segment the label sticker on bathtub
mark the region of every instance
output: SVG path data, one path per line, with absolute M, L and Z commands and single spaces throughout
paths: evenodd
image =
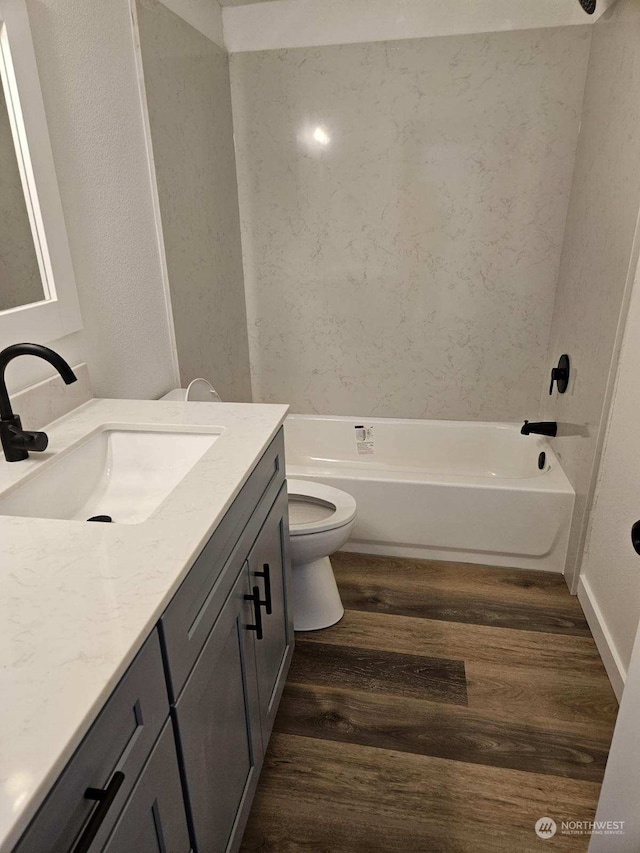
M 374 452 L 374 443 L 373 426 L 367 427 L 358 424 L 355 428 L 356 446 L 358 454 L 362 455 L 373 454 Z

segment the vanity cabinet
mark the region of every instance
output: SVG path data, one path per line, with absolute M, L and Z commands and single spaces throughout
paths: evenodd
M 175 716 L 182 753 L 187 794 L 190 806 L 196 847 L 200 851 L 225 851 L 234 835 L 243 827 L 262 763 L 263 746 L 260 728 L 256 670 L 251 626 L 256 624 L 247 568 L 243 565 L 231 593 L 175 706 Z
M 159 626 L 162 638 L 171 698 L 174 703 L 178 698 L 242 567 L 271 510 L 285 482 L 284 437 L 281 429 L 259 461 L 245 484 L 207 543 L 162 616 Z
M 289 585 L 287 492 L 283 484 L 250 550 L 240 552 L 226 569 L 236 576 L 236 580 L 187 681 L 174 706 L 174 711 L 184 770 L 185 789 L 192 819 L 194 846 L 201 853 L 225 853 L 236 850 L 240 844 L 293 649 L 293 625 L 287 594 Z
M 294 637 L 292 611 L 288 599 L 291 589 L 289 549 L 288 504 L 286 488 L 283 486 L 249 554 L 248 566 L 252 588 L 257 585 L 264 607 L 262 619 L 262 640 L 255 639 L 255 650 L 262 735 L 266 744 L 270 735 L 281 696 L 293 648 Z
M 159 621 L 13 852 L 18 853 L 233 853 L 239 848 L 293 650 L 294 638 L 290 600 L 289 534 L 282 429 L 272 442 L 200 554 Z
M 114 827 L 116 819 L 132 796 L 137 780 L 143 775 L 149 776 L 145 769 L 155 744 L 169 717 L 169 707 L 163 673 L 163 664 L 158 634 L 155 629 L 118 685 L 78 749 L 59 778 L 44 804 L 15 849 L 15 853 L 94 853 L 103 849 Z
M 157 743 L 120 816 L 104 848 L 104 853 L 174 853 L 192 853 L 188 829 L 172 725 L 170 719 L 165 725 Z
M 239 848 L 293 650 L 294 634 L 289 598 L 290 582 L 288 507 L 284 471 L 284 449 L 282 433 L 271 444 L 161 620 L 164 652 L 172 690 L 172 713 L 175 719 L 194 848 L 199 853 L 231 853 Z M 229 530 L 243 529 L 235 542 L 231 544 L 223 526 L 226 520 Z M 211 626 L 205 638 L 202 626 Z M 227 558 L 221 570 L 220 555 Z

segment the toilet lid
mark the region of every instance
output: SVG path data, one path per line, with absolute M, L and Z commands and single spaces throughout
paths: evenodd
M 295 536 L 327 531 L 341 527 L 354 520 L 356 513 L 356 504 L 354 498 L 345 492 L 315 481 L 306 481 L 289 479 L 287 483 L 289 499 L 289 519 L 290 535 Z

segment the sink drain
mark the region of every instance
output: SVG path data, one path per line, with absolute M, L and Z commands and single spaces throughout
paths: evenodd
M 108 515 L 97 515 L 86 519 L 90 522 L 95 522 L 112 523 L 113 521 L 112 517 Z

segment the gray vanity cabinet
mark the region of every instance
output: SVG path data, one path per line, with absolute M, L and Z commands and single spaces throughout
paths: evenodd
M 197 853 L 234 853 L 239 847 L 293 650 L 294 636 L 289 597 L 290 581 L 288 506 L 284 473 L 283 440 L 280 432 L 266 452 L 224 520 L 233 519 L 237 511 L 248 512 L 242 523 L 228 523 L 238 538 L 219 547 L 221 524 L 192 568 L 194 581 L 189 575 L 162 619 L 166 665 L 176 697 L 173 704 L 186 799 L 191 821 L 192 842 Z M 229 555 L 220 569 L 220 553 Z M 204 638 L 203 625 L 211 626 Z
M 39 812 L 14 849 L 14 853 L 99 853 L 110 836 L 119 816 L 127 806 L 139 780 L 143 774 L 149 779 L 149 760 L 155 745 L 169 717 L 169 708 L 158 632 L 154 630 L 109 699 L 92 727 L 62 773 Z M 101 792 L 102 799 L 87 794 L 93 790 Z M 182 808 L 184 821 L 184 804 L 178 799 L 177 808 Z M 175 773 L 178 770 L 174 747 Z
M 289 598 L 291 588 L 289 555 L 288 506 L 286 487 L 283 486 L 252 548 L 248 558 L 251 586 L 258 585 L 263 603 L 262 627 L 263 631 L 262 639 L 255 639 L 255 650 L 262 732 L 265 745 L 272 729 L 293 649 L 293 621 Z
M 104 853 L 173 853 L 190 853 L 191 847 L 185 812 L 181 782 L 171 721 L 168 720 L 143 771 L 104 849 Z
M 282 429 L 265 452 L 185 578 L 154 629 L 12 853 L 235 853 L 239 848 L 293 650 L 294 637 L 289 592 L 290 588 L 289 537 Z
M 175 714 L 190 807 L 196 848 L 203 853 L 223 853 L 239 844 L 262 762 L 263 747 L 261 733 L 254 651 L 256 612 L 250 588 L 247 566 L 243 562 L 239 575 L 175 706 Z

